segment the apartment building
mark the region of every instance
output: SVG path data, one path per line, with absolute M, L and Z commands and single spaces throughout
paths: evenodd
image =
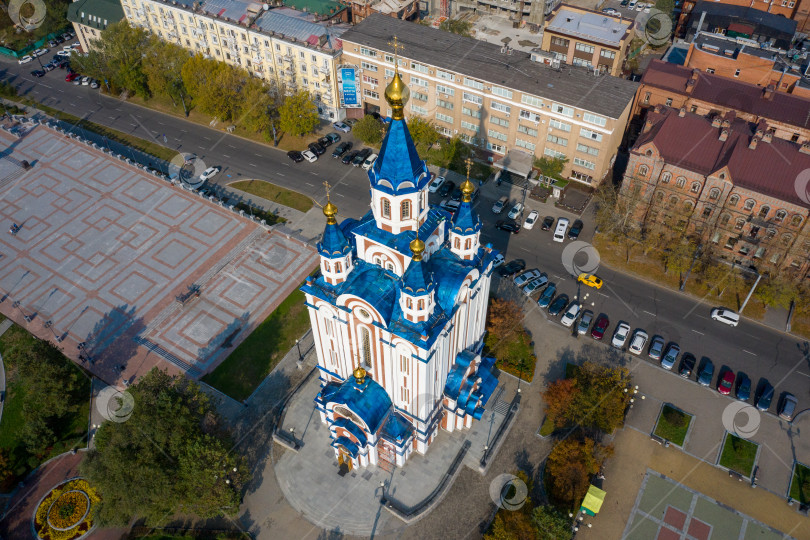
M 772 86 L 764 88 L 753 84 L 653 59 L 643 74 L 633 108 L 633 116 L 643 116 L 645 112 L 659 105 L 669 106 L 678 109 L 683 108 L 694 115 L 709 116 L 735 111 L 737 118 L 755 124 L 765 121 L 771 129 L 774 137 L 802 144 L 810 139 L 810 94 L 776 92 Z
M 116 23 L 125 17 L 119 0 L 78 0 L 71 3 L 68 7 L 67 18 L 72 24 L 83 51 L 89 50 L 91 41 L 99 39 L 100 33 L 110 25 Z
M 550 52 L 559 60 L 569 64 L 598 69 L 614 76 L 620 76 L 629 43 L 633 36 L 633 21 L 561 3 L 546 20 L 543 35 L 542 50 Z
M 394 35 L 404 47 L 399 54 L 399 70 L 410 91 L 410 101 L 405 111 L 407 116 L 421 116 L 432 121 L 445 136 L 459 135 L 464 141 L 488 151 L 496 159 L 513 149 L 519 149 L 535 155 L 566 158 L 565 176 L 588 185 L 598 185 L 612 166 L 630 114 L 637 83 L 573 66 L 552 67 L 530 54 L 380 15 L 373 15 L 343 34 L 343 64 L 358 68 L 358 86 L 365 111 L 390 114 L 382 92 L 394 74 L 394 55 L 389 44 Z
M 284 7 L 271 8 L 266 4 L 236 0 L 120 0 L 129 24 L 142 27 L 165 40 L 175 43 L 193 52 L 243 68 L 255 76 L 264 79 L 283 92 L 310 91 L 322 118 L 335 121 L 346 117 L 338 100 L 336 71 L 341 55 L 340 35 L 348 29 L 348 25 L 329 22 L 313 22 L 314 15 Z
M 351 8 L 351 17 L 354 24 L 358 23 L 373 13 L 377 13 L 406 20 L 413 20 L 417 18 L 419 9 L 419 0 L 350 0 Z
M 440 5 L 449 7 L 438 11 L 443 15 L 451 15 L 455 17 L 467 11 L 504 18 L 515 21 L 521 21 L 537 27 L 542 27 L 544 20 L 562 0 L 459 0 L 451 2 L 447 0 L 442 0 Z M 436 2 L 432 0 L 431 4 Z
M 806 277 L 810 268 L 810 204 L 805 193 L 796 191 L 804 171 L 810 170 L 810 141 L 801 144 L 774 137 L 773 129 L 764 120 L 754 124 L 738 119 L 734 111 L 710 118 L 659 105 L 647 115 L 642 134 L 632 148 L 621 191 L 634 208 L 639 226 L 661 225 L 683 231 L 727 260 L 764 271 L 784 273 L 792 277 Z
M 731 37 L 744 37 L 769 46 L 785 49 L 789 48 L 796 32 L 797 22 L 786 16 L 757 9 L 757 1 L 747 2 L 742 5 L 736 5 L 726 2 L 721 3 L 712 1 L 702 0 L 691 6 L 684 6 L 676 28 L 676 35 L 689 39 L 698 32 L 722 33 Z

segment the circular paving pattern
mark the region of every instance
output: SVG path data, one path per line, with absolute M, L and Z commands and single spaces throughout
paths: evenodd
M 37 539 L 44 540 L 77 540 L 87 535 L 94 527 L 93 518 L 94 512 L 100 499 L 93 488 L 84 479 L 74 478 L 60 484 L 51 489 L 40 501 L 32 518 L 32 526 Z

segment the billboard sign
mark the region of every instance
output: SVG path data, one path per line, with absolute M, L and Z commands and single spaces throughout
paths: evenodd
M 358 108 L 363 107 L 359 99 L 357 83 L 357 68 L 350 66 L 348 67 L 340 67 L 338 71 L 339 75 L 339 83 L 341 108 Z

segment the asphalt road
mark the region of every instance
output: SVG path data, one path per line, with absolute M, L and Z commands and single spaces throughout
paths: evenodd
M 810 407 L 810 364 L 806 342 L 774 329 L 745 319 L 735 329 L 713 321 L 708 317 L 712 306 L 687 296 L 603 267 L 598 270 L 606 285 L 600 290 L 586 289 L 580 291 L 575 280 L 568 275 L 562 263 L 562 252 L 571 241 L 560 244 L 552 241 L 551 233 L 537 227 L 514 235 L 495 230 L 493 224 L 498 217 L 491 213 L 492 202 L 503 194 L 508 194 L 510 186 L 485 185 L 476 205 L 485 224 L 482 238 L 507 254 L 507 259 L 523 258 L 528 268 L 537 267 L 546 272 L 562 293 L 581 295 L 587 308 L 609 316 L 611 323 L 605 335 L 606 347 L 619 320 L 627 321 L 632 329 L 643 328 L 651 335 L 660 334 L 667 340 L 679 343 L 682 351 L 711 359 L 715 365 L 715 385 L 719 371 L 725 367 L 746 373 L 756 387 L 763 377 L 776 387 L 777 396 L 785 390 L 798 396 L 800 408 Z M 64 81 L 65 71 L 57 70 L 38 80 L 29 73 L 38 67 L 37 61 L 21 66 L 6 58 L 0 58 L 0 79 L 10 81 L 21 93 L 47 105 L 110 127 L 164 144 L 180 152 L 194 153 L 209 166 L 220 166 L 224 169 L 215 179 L 218 184 L 242 178 L 261 178 L 303 193 L 320 202 L 325 201 L 324 180 L 333 185 L 332 194 L 344 217 L 359 217 L 367 211 L 370 197 L 367 177 L 361 169 L 343 165 L 327 156 L 314 163 L 292 163 L 282 151 L 229 135 L 220 130 L 207 128 L 104 96 L 86 86 L 75 86 Z M 526 213 L 535 208 L 545 215 L 574 217 L 548 204 L 528 200 Z M 590 241 L 594 228 L 585 216 L 585 229 L 579 240 Z M 549 318 L 549 324 L 559 324 L 557 318 Z M 42 58 L 43 63 L 50 59 L 52 52 Z M 570 339 L 591 339 L 588 335 Z M 432 202 L 438 202 L 438 197 L 431 195 Z M 576 262 L 583 264 L 584 254 Z M 541 316 L 534 311 L 527 316 Z

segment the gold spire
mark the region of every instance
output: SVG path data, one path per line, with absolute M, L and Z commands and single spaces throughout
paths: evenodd
M 355 378 L 358 385 L 363 385 L 364 381 L 367 374 L 366 370 L 358 364 L 358 366 L 354 369 L 353 374 Z
M 392 46 L 394 53 L 395 73 L 392 80 L 387 86 L 385 90 L 385 99 L 392 108 L 392 120 L 400 120 L 404 119 L 404 108 L 409 99 L 410 93 L 408 88 L 402 80 L 398 71 L 398 50 L 403 48 L 395 35 L 393 41 L 388 44 Z
M 467 176 L 466 181 L 461 184 L 460 188 L 462 192 L 462 201 L 466 203 L 471 202 L 472 194 L 474 193 L 475 189 L 474 185 L 469 180 L 472 161 L 468 158 L 465 160 L 467 172 Z
M 337 224 L 336 216 L 338 212 L 338 208 L 330 201 L 330 196 L 329 192 L 330 186 L 327 180 L 324 183 L 326 190 L 327 204 L 323 208 L 323 213 L 327 219 L 327 224 L 332 225 Z
M 409 247 L 412 252 L 412 260 L 417 262 L 422 260 L 422 255 L 425 249 L 425 243 L 419 239 L 417 229 L 417 234 L 415 239 L 411 242 Z

